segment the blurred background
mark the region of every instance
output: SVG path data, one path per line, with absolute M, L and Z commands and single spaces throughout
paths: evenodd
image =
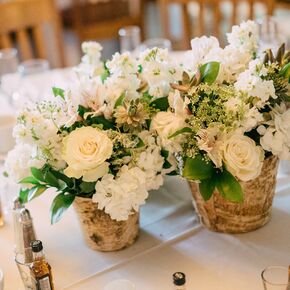
M 270 43 L 274 38 L 286 42 L 289 46 L 290 36 L 290 0 L 264 0 L 260 1 L 248 0 L 233 0 L 229 1 L 215 0 L 197 0 L 193 1 L 183 0 L 0 0 L 0 48 L 16 47 L 20 61 L 35 58 L 47 59 L 51 67 L 73 66 L 79 63 L 81 55 L 80 42 L 87 40 L 98 40 L 104 48 L 103 57 L 108 58 L 117 51 L 120 51 L 120 34 L 133 38 L 138 42 L 145 42 L 145 48 L 154 45 L 154 38 L 158 46 L 168 46 L 174 50 L 184 50 L 190 48 L 190 39 L 197 36 L 206 35 L 214 35 L 220 39 L 221 43 L 225 45 L 225 33 L 230 31 L 232 25 L 248 19 L 259 19 L 263 29 L 267 30 L 266 36 Z M 120 32 L 121 27 L 127 27 L 132 25 L 140 27 L 140 31 L 126 29 Z M 171 42 L 160 44 L 160 40 L 155 38 L 165 38 Z

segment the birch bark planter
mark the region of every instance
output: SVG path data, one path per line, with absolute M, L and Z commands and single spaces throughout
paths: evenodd
M 194 206 L 201 222 L 204 226 L 213 231 L 231 233 L 242 233 L 252 231 L 265 225 L 270 220 L 272 203 L 275 191 L 278 162 L 277 157 L 272 156 L 266 159 L 265 159 L 261 173 L 256 179 L 246 182 L 240 182 L 244 193 L 244 203 L 235 203 L 225 200 L 216 189 L 210 200 L 204 201 L 199 191 L 198 183 L 193 182 L 189 182 L 194 201 Z
M 133 244 L 138 236 L 139 228 L 139 212 L 129 216 L 128 220 L 124 221 L 120 221 L 112 220 L 108 214 L 97 208 L 97 204 L 92 202 L 89 198 L 76 197 L 74 201 L 74 207 L 78 216 L 85 240 L 87 244 L 91 249 L 99 251 L 115 251 L 123 249 Z

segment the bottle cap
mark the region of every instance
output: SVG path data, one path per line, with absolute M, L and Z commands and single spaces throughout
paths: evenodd
M 30 222 L 32 220 L 29 210 L 25 208 L 24 208 L 20 210 L 20 222 Z
M 175 272 L 173 275 L 173 281 L 174 285 L 181 286 L 185 284 L 186 283 L 185 274 L 181 272 Z
M 38 252 L 39 252 L 43 250 L 43 246 L 41 241 L 39 240 L 34 240 L 36 241 L 32 241 L 31 244 L 32 251 L 37 253 Z
M 24 206 L 21 202 L 19 197 L 15 197 L 13 200 L 13 208 L 14 210 L 24 208 Z

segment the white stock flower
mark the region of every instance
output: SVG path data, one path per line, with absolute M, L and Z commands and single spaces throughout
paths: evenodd
M 111 157 L 113 144 L 105 132 L 104 132 L 92 127 L 82 127 L 73 131 L 63 139 L 62 157 L 67 162 L 68 166 L 63 172 L 69 177 L 79 178 L 83 177 L 83 180 L 89 182 L 95 181 L 108 172 L 108 163 L 104 161 Z
M 203 64 L 205 61 L 207 57 L 211 52 L 211 51 L 215 51 L 220 48 L 220 47 L 218 39 L 212 36 L 208 37 L 204 36 L 200 37 L 197 37 L 191 40 L 191 46 L 192 50 L 191 57 L 191 63 L 192 69 L 194 69 L 198 67 L 196 66 Z
M 251 107 L 253 108 L 247 109 L 243 119 L 241 123 L 241 127 L 243 128 L 244 132 L 248 132 L 255 128 L 261 123 L 265 120 L 264 119 L 263 114 L 260 113 L 256 107 Z
M 101 52 L 103 48 L 102 47 L 99 43 L 92 41 L 82 42 L 82 50 L 84 54 L 84 55 L 81 60 L 81 63 L 74 69 L 79 77 L 86 75 L 92 77 L 100 75 L 104 72 L 104 66 L 101 60 Z
M 231 33 L 227 33 L 227 37 L 228 43 L 232 46 L 245 51 L 249 53 L 253 56 L 257 53 L 259 39 L 258 30 L 258 25 L 253 21 L 249 20 L 245 22 L 243 22 L 239 25 L 236 25 L 232 27 L 232 29 Z
M 280 106 L 276 105 L 271 114 L 272 116 L 272 120 L 268 122 L 269 127 L 267 129 L 263 126 L 259 127 L 258 131 L 262 136 L 260 140 L 261 146 L 266 150 L 272 152 L 272 154 L 277 156 L 281 159 L 290 159 L 290 109 L 287 109 L 285 104 L 281 104 Z
M 121 73 L 125 74 L 137 74 L 138 70 L 138 64 L 136 59 L 128 52 L 121 54 L 117 52 L 113 55 L 112 60 L 107 62 L 106 65 L 112 74 L 123 72 Z
M 140 64 L 142 67 L 142 71 L 141 76 L 142 80 L 148 84 L 149 94 L 156 98 L 167 96 L 170 90 L 170 83 L 177 81 L 181 79 L 181 67 L 173 62 L 169 55 L 167 49 L 154 48 L 144 51 L 140 56 Z
M 256 146 L 255 142 L 250 138 L 239 133 L 234 133 L 225 140 L 223 150 L 223 160 L 226 166 L 227 170 L 231 172 L 237 178 L 242 181 L 248 181 L 253 179 L 259 176 L 261 172 L 262 167 L 264 158 L 264 152 L 261 146 Z
M 184 118 L 173 113 L 169 112 L 158 112 L 153 118 L 151 124 L 151 130 L 155 130 L 160 138 L 161 139 L 161 143 L 164 147 L 166 149 L 170 152 L 176 152 L 180 151 L 181 148 L 179 142 L 181 137 L 178 136 L 174 138 L 170 139 L 169 138 L 170 136 L 179 130 L 187 126 L 186 125 Z
M 278 98 L 277 97 L 275 93 L 275 89 L 274 85 L 273 80 L 264 80 L 259 76 L 255 75 L 254 76 L 250 70 L 246 70 L 246 71 L 242 73 L 238 76 L 237 81 L 234 85 L 237 90 L 247 94 L 249 98 L 250 97 L 253 97 L 257 99 L 257 100 L 254 105 L 260 108 L 264 107 L 267 103 L 270 97 L 274 99 Z
M 138 213 L 140 205 L 144 204 L 147 197 L 148 197 L 148 193 L 146 189 L 146 176 L 144 172 L 138 167 L 134 167 L 130 169 L 126 166 L 123 166 L 120 171 L 117 178 L 110 174 L 106 174 L 101 180 L 96 183 L 96 192 L 92 198 L 93 202 L 97 203 L 99 209 L 104 211 L 112 217 L 110 218 L 120 221 L 127 220 L 129 215 L 133 214 L 135 210 Z
M 137 164 L 138 167 L 143 170 L 146 175 L 146 188 L 149 192 L 149 190 L 158 189 L 163 183 L 163 178 L 161 174 L 163 167 L 164 159 L 161 155 L 159 146 L 151 146 L 141 153 L 138 159 Z
M 23 178 L 31 175 L 30 170 L 31 167 L 41 168 L 45 163 L 45 159 L 41 158 L 37 151 L 37 147 L 28 144 L 24 144 L 20 143 L 15 146 L 7 155 L 5 162 L 5 169 L 9 175 L 14 181 L 18 182 Z

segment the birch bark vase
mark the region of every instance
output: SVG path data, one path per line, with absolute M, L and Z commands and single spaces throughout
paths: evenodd
M 123 249 L 133 244 L 137 238 L 139 230 L 139 213 L 135 213 L 129 216 L 129 218 L 125 221 L 118 221 L 114 220 L 107 214 L 103 210 L 99 210 L 96 203 L 93 203 L 91 199 L 88 198 L 76 197 L 74 203 L 74 207 L 80 222 L 85 241 L 90 248 L 94 250 L 107 252 L 110 251 L 115 251 Z
M 244 193 L 244 203 L 234 203 L 227 200 L 222 197 L 216 189 L 209 201 L 204 201 L 199 191 L 198 183 L 189 181 L 189 183 L 192 193 L 194 202 L 194 206 L 201 223 L 207 228 L 213 231 L 229 233 L 243 233 L 255 230 L 265 225 L 270 220 L 272 204 L 275 191 L 278 165 L 278 157 L 272 156 L 264 160 L 264 162 L 261 173 L 258 177 L 253 180 L 246 182 L 240 182 Z

